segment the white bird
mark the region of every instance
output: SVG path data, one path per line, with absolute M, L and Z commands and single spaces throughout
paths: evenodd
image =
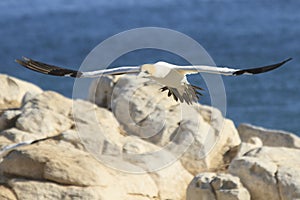
M 202 65 L 190 66 L 180 66 L 164 62 L 158 62 L 154 64 L 146 64 L 139 66 L 118 67 L 94 71 L 84 72 L 63 68 L 47 64 L 24 57 L 23 60 L 16 60 L 16 62 L 25 67 L 38 72 L 56 76 L 64 76 L 78 78 L 91 78 L 100 77 L 104 75 L 110 75 L 133 74 L 138 74 L 143 77 L 147 77 L 152 79 L 162 85 L 161 91 L 165 91 L 168 90 L 168 96 L 172 96 L 176 101 L 185 102 L 188 104 L 192 104 L 193 102 L 197 102 L 202 94 L 198 91 L 203 88 L 190 84 L 187 80 L 185 75 L 189 74 L 200 73 L 200 72 L 213 74 L 217 74 L 231 76 L 235 76 L 245 74 L 249 75 L 262 73 L 276 69 L 292 59 L 292 57 L 278 63 L 266 66 L 248 69 L 236 69 L 225 67 L 219 67 Z

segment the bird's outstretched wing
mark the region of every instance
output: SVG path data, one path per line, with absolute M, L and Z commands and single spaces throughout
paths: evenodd
M 138 73 L 140 72 L 140 68 L 141 67 L 137 66 L 119 67 L 94 71 L 87 72 L 83 72 L 69 69 L 63 68 L 57 66 L 51 65 L 37 61 L 25 57 L 24 56 L 22 60 L 16 59 L 16 62 L 25 67 L 32 70 L 40 73 L 52 75 L 57 76 L 63 76 L 79 78 L 89 78 L 98 77 L 104 75 L 116 75 L 132 73 Z
M 273 70 L 280 67 L 281 66 L 292 59 L 293 58 L 289 58 L 281 62 L 274 64 L 255 68 L 245 69 L 238 69 L 230 68 L 225 66 L 219 67 L 207 66 L 203 65 L 189 66 L 180 66 L 169 64 L 170 66 L 171 67 L 184 74 L 190 74 L 202 72 L 207 73 L 234 76 L 245 74 L 249 75 L 262 73 Z

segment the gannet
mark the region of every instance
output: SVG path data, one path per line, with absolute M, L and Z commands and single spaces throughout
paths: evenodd
M 29 69 L 45 74 L 78 78 L 91 78 L 100 77 L 104 75 L 136 74 L 142 77 L 146 77 L 151 79 L 162 85 L 161 91 L 168 91 L 168 96 L 173 96 L 175 101 L 186 102 L 188 105 L 199 101 L 203 88 L 190 84 L 185 75 L 199 73 L 206 73 L 230 76 L 236 76 L 245 74 L 250 75 L 262 73 L 276 69 L 292 59 L 290 58 L 278 63 L 260 67 L 243 69 L 236 69 L 223 66 L 224 67 L 219 67 L 203 65 L 187 66 L 180 66 L 161 61 L 153 64 L 146 64 L 139 66 L 133 66 L 119 67 L 94 71 L 83 72 L 59 67 L 34 60 L 29 58 L 23 57 L 22 61 L 16 58 L 16 62 Z

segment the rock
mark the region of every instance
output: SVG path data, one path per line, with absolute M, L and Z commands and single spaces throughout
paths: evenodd
M 180 162 L 171 153 L 152 144 L 142 140 L 136 137 L 132 137 L 127 137 L 123 147 L 123 154 L 122 158 L 133 165 L 137 166 L 142 169 L 146 172 L 150 172 L 149 174 L 155 182 L 158 188 L 159 192 L 159 199 L 185 199 L 185 190 L 188 184 L 192 180 L 192 175 L 185 170 L 182 166 Z M 142 173 L 143 171 L 129 171 L 134 173 Z
M 46 137 L 56 135 L 62 132 L 71 128 L 73 124 L 73 122 L 67 117 L 54 111 L 44 108 L 40 107 L 42 108 L 25 108 L 22 113 L 18 118 L 16 121 L 16 128 L 17 128 L 23 131 L 32 133 Z
M 114 87 L 115 84 L 120 76 L 103 76 L 99 79 L 97 79 L 93 81 L 89 89 L 89 93 L 88 100 L 93 103 L 99 106 L 99 107 L 103 107 L 109 109 L 111 109 L 111 99 Z
M 272 130 L 259 127 L 248 124 L 242 124 L 238 127 L 238 131 L 242 141 L 245 142 L 249 140 L 249 138 L 253 137 L 257 137 L 261 139 L 263 143 L 264 146 L 279 147 L 298 148 L 299 150 L 300 146 L 300 138 L 295 135 L 295 134 L 284 131 L 278 130 Z
M 5 144 L 7 144 L 18 143 L 26 141 L 40 139 L 39 137 L 31 133 L 22 131 L 18 129 L 14 128 L 9 128 L 11 129 L 7 129 L 1 132 L 1 137 L 5 137 L 9 142 Z
M 6 187 L 2 185 L 0 185 L 0 199 L 3 200 L 17 200 L 16 196 L 15 195 L 11 190 Z
M 17 108 L 21 106 L 22 99 L 26 92 L 28 92 L 32 94 L 38 94 L 42 92 L 42 90 L 38 87 L 32 84 L 6 75 L 0 74 L 0 92 L 1 90 L 0 99 L 0 109 Z
M 13 127 L 15 124 L 16 119 L 21 113 L 21 111 L 19 110 L 8 110 L 4 111 L 1 115 L 0 113 L 0 131 L 4 130 L 5 129 Z
M 35 96 L 27 101 L 26 101 L 22 107 L 22 111 L 29 109 L 38 108 L 36 109 L 44 108 L 55 112 L 56 113 L 64 115 L 62 116 L 67 116 L 70 114 L 72 107 L 72 100 L 61 95 L 61 94 L 51 91 L 46 91 L 36 96 Z
M 48 200 L 49 199 L 54 200 L 58 200 L 62 199 L 71 200 L 76 199 L 80 200 L 82 199 L 87 200 L 91 199 L 96 200 L 126 199 L 131 200 L 139 200 L 137 199 L 146 200 L 155 200 L 157 196 L 152 197 L 150 193 L 143 193 L 143 191 L 134 191 L 134 189 L 130 188 L 132 182 L 129 180 L 126 186 L 125 181 L 121 186 L 117 180 L 113 186 L 107 188 L 99 186 L 87 186 L 89 187 L 70 186 L 62 185 L 50 182 L 45 182 L 32 180 L 20 179 L 13 179 L 9 181 L 9 184 L 17 195 L 18 199 L 27 200 L 35 199 L 44 200 Z M 138 188 L 144 188 L 144 190 L 147 190 L 148 185 L 139 184 L 142 185 Z M 146 180 L 145 184 L 149 183 Z M 128 192 L 131 191 L 132 193 Z
M 279 195 L 277 187 L 277 182 L 275 176 L 277 169 L 277 165 L 269 161 L 261 160 L 257 158 L 247 157 L 243 157 L 233 160 L 229 168 L 229 172 L 234 175 L 239 177 L 244 186 L 249 190 L 252 199 L 260 200 L 265 199 L 280 200 Z
M 237 155 L 235 156 L 240 157 L 254 149 L 259 148 L 263 146 L 262 141 L 257 137 L 252 137 L 246 142 L 242 142 L 239 148 L 239 151 Z
M 76 125 L 76 130 L 81 142 L 85 147 L 88 151 L 98 158 L 102 155 L 120 155 L 124 137 L 123 132 L 118 122 L 112 113 L 106 109 L 97 107 L 96 105 L 89 102 L 80 100 L 75 100 L 73 107 L 73 118 Z
M 155 144 L 164 145 L 165 141 L 161 138 L 165 135 L 171 135 L 176 128 L 181 119 L 180 114 L 180 108 L 179 104 L 171 99 L 165 94 L 160 92 L 161 86 L 153 82 L 150 83 L 148 79 L 137 78 L 134 76 L 122 76 L 114 86 L 112 97 L 112 110 L 117 119 L 123 127 L 127 134 L 137 136 L 145 140 L 150 141 Z
M 111 175 L 105 169 L 105 167 L 100 164 L 88 154 L 78 150 L 56 145 L 48 145 L 45 143 L 39 143 L 32 145 L 17 149 L 12 151 L 6 155 L 0 165 L 0 170 L 5 174 L 39 180 L 47 180 L 62 184 L 66 184 L 78 186 L 106 186 L 112 183 Z
M 38 95 L 26 102 L 22 107 L 22 112 L 16 121 L 16 127 L 23 131 L 34 133 L 38 135 L 47 136 L 52 136 L 58 134 L 71 128 L 74 124 L 69 118 L 72 106 L 72 100 L 68 99 L 57 93 L 49 91 L 47 91 Z
M 271 147 L 263 147 L 252 150 L 244 155 L 244 156 L 234 160 L 230 165 L 229 172 L 240 177 L 241 181 L 248 189 L 253 199 L 281 199 L 295 199 L 300 198 L 300 161 L 299 157 L 300 153 L 298 149 Z
M 63 197 L 67 199 L 75 196 L 79 199 L 155 199 L 158 195 L 158 190 L 152 178 L 147 174 L 129 174 L 113 170 L 101 164 L 89 154 L 71 147 L 67 147 L 47 141 L 14 150 L 7 154 L 0 165 L 0 170 L 5 175 L 9 177 L 19 177 L 26 178 L 26 180 L 11 179 L 8 183 L 20 199 L 32 199 L 33 196 L 47 199 L 60 199 Z
M 101 187 L 86 187 L 70 186 L 66 186 L 54 183 L 22 179 L 13 179 L 9 181 L 10 188 L 11 186 L 18 199 L 27 200 L 37 199 L 42 200 L 49 200 L 47 199 L 55 200 L 66 199 L 64 200 L 83 199 L 90 199 L 99 200 L 105 199 L 102 194 Z M 111 193 L 110 196 L 111 198 L 116 197 L 117 190 L 115 193 Z
M 213 200 L 213 199 L 218 200 L 250 200 L 250 196 L 248 191 L 241 183 L 238 177 L 233 176 L 229 174 L 222 174 L 210 173 L 207 172 L 196 175 L 189 185 L 187 189 L 187 200 L 199 200 L 203 199 L 204 200 L 208 199 Z
M 188 123 L 182 126 L 181 134 L 174 139 L 173 142 L 180 146 L 188 146 L 186 145 L 182 145 L 182 141 L 188 141 L 187 137 L 193 136 L 194 140 L 185 152 L 180 158 L 183 165 L 188 171 L 194 175 L 200 172 L 207 171 L 214 171 L 225 170 L 229 162 L 234 158 L 238 151 L 230 151 L 236 148 L 240 145 L 240 140 L 238 136 L 237 132 L 231 120 L 225 119 L 223 121 L 221 130 L 218 130 L 203 120 L 200 117 L 198 123 Z
M 183 167 L 179 161 L 176 162 L 164 168 L 151 173 L 150 174 L 150 175 L 155 182 L 158 188 L 159 192 L 159 198 L 162 199 L 185 199 L 186 193 L 186 189 L 188 185 L 192 179 L 193 178 L 191 174 L 185 169 Z
M 145 140 L 162 147 L 173 153 L 175 157 L 180 157 L 184 167 L 191 173 L 196 174 L 207 169 L 216 170 L 221 166 L 224 168 L 224 160 L 230 160 L 236 155 L 225 154 L 240 144 L 240 140 L 236 130 L 233 124 L 230 120 L 224 119 L 221 113 L 216 109 L 206 106 L 197 105 L 193 106 L 178 103 L 159 90 L 161 86 L 146 79 L 137 78 L 132 76 L 121 76 L 113 86 L 112 103 L 112 111 L 128 135 L 134 135 Z M 181 157 L 185 151 L 185 156 Z

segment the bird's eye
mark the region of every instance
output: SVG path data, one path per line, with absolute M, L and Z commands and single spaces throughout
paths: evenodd
M 149 71 L 147 70 L 145 70 L 144 73 L 149 74 Z

